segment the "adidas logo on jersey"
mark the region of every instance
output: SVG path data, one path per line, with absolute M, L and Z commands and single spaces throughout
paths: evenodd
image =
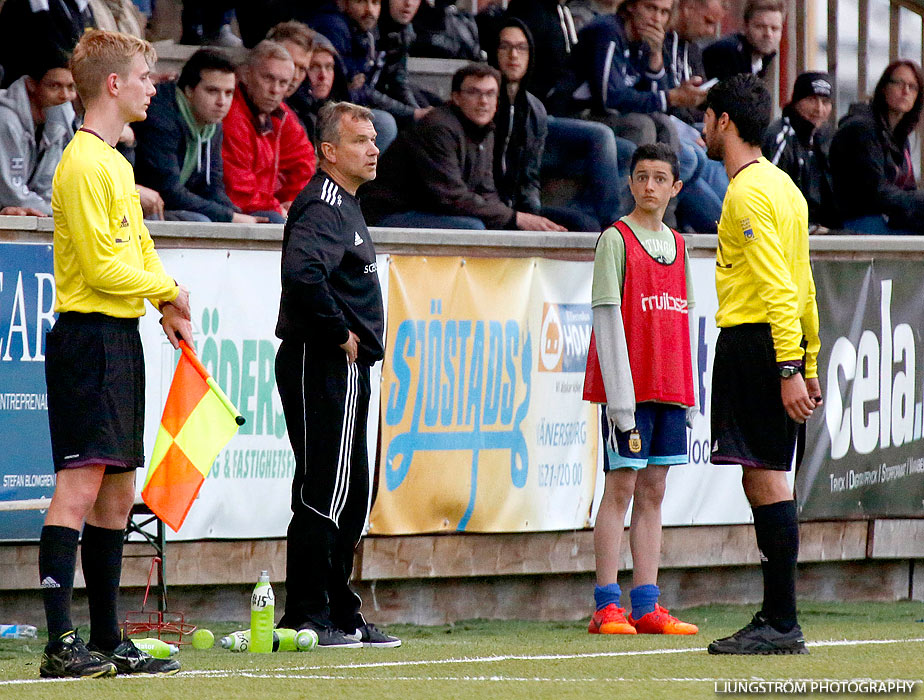
M 44 589 L 47 588 L 60 588 L 61 586 L 55 579 L 50 576 L 46 576 L 41 582 L 40 586 Z
M 342 198 L 339 192 L 339 187 L 332 180 L 327 179 L 322 186 L 322 190 L 320 194 L 320 198 L 332 206 L 341 206 L 342 202 Z
M 363 244 L 364 242 L 363 238 L 357 233 L 359 232 L 354 232 L 354 246 L 359 246 Z

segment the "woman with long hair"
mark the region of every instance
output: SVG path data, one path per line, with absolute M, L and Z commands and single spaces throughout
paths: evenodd
M 876 234 L 924 234 L 924 192 L 917 187 L 909 142 L 910 136 L 918 126 L 924 106 L 924 77 L 918 64 L 910 60 L 898 60 L 888 65 L 876 86 L 872 99 L 868 105 L 856 105 L 842 121 L 831 145 L 830 161 L 832 170 L 835 202 L 845 228 L 861 233 Z

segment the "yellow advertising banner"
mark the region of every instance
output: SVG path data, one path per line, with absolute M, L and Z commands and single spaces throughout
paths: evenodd
M 588 526 L 597 464 L 598 422 L 596 407 L 582 401 L 583 374 L 591 329 L 590 284 L 586 263 L 533 259 L 502 259 L 443 257 L 391 257 L 389 262 L 388 345 L 382 371 L 381 416 L 381 453 L 377 496 L 369 519 L 372 534 L 406 534 L 445 531 L 502 532 L 572 529 Z

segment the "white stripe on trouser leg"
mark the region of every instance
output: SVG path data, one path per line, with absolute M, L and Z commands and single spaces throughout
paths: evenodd
M 346 455 L 343 463 L 344 473 L 344 482 L 343 496 L 334 515 L 335 522 L 339 523 L 339 519 L 348 499 L 351 480 L 352 454 L 356 424 L 356 412 L 359 390 L 359 372 L 355 363 L 351 363 L 348 370 L 352 387 L 352 400 L 349 407 L 349 425 L 345 428 L 346 438 Z
M 339 455 L 338 459 L 336 480 L 332 498 L 330 514 L 331 519 L 339 526 L 339 515 L 348 496 L 350 463 L 352 448 L 352 429 L 354 421 L 357 393 L 356 368 L 354 364 L 347 362 L 347 388 L 345 396 Z
M 331 516 L 335 523 L 339 524 L 339 518 L 344 508 L 349 495 L 351 471 L 353 437 L 355 426 L 356 407 L 358 396 L 358 370 L 355 363 L 348 363 L 347 368 L 348 386 L 344 410 L 344 418 L 341 439 L 341 454 L 338 466 L 338 474 L 341 479 L 339 493 L 335 493 Z

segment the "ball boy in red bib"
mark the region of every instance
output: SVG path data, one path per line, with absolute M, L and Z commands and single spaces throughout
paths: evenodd
M 597 582 L 594 593 L 596 608 L 588 632 L 603 634 L 695 634 L 699 628 L 676 618 L 658 604 L 657 578 L 661 543 L 661 508 L 669 466 L 688 463 L 686 427 L 697 410 L 693 382 L 696 360 L 691 339 L 692 283 L 683 239 L 661 221 L 668 203 L 681 189 L 677 156 L 665 144 L 639 146 L 633 156 L 630 169 L 630 188 L 636 203 L 635 209 L 601 234 L 595 250 L 592 300 L 594 333 L 589 351 L 583 398 L 602 404 L 605 485 L 594 531 Z M 629 538 L 633 564 L 630 616 L 620 604 L 621 592 L 617 578 L 625 515 L 634 498 Z

